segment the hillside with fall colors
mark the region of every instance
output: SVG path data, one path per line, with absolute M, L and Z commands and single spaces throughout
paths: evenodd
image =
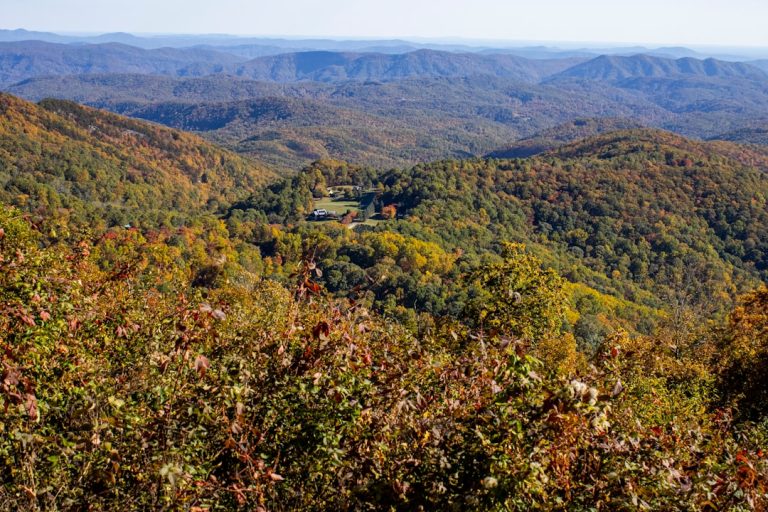
M 183 132 L 54 99 L 35 104 L 4 95 L 0 97 L 0 437 L 0 509 L 15 510 L 551 510 L 765 510 L 768 505 L 768 390 L 765 377 L 768 366 L 768 154 L 758 146 L 696 141 L 650 128 L 607 131 L 597 121 L 542 134 L 555 145 L 532 158 L 444 160 L 391 170 L 325 158 L 281 179 L 265 167 Z
M 65 212 L 75 220 L 106 225 L 147 222 L 154 223 L 163 222 L 172 217 L 202 211 L 214 211 L 247 194 L 273 177 L 273 173 L 263 166 L 212 145 L 195 136 L 64 101 L 50 100 L 35 104 L 7 95 L 0 95 L 0 200 L 38 214 L 55 216 Z

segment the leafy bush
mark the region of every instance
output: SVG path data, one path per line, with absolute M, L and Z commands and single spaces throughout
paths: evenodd
M 620 335 L 605 341 L 590 365 L 578 365 L 567 374 L 532 357 L 523 344 L 488 337 L 458 323 L 417 336 L 350 301 L 328 298 L 316 282 L 317 265 L 303 262 L 290 288 L 245 274 L 211 288 L 190 288 L 191 271 L 177 263 L 165 241 L 129 235 L 39 249 L 33 231 L 15 210 L 0 213 L 2 377 L 0 395 L 5 412 L 0 418 L 0 508 L 19 510 L 52 509 L 221 509 L 438 510 L 622 509 L 686 510 L 765 509 L 768 463 L 759 448 L 759 429 L 733 424 L 726 412 L 710 408 L 708 398 L 646 369 L 645 360 L 626 349 L 633 341 Z M 516 260 L 493 268 L 508 274 L 524 267 L 536 276 L 541 270 L 530 257 L 517 252 Z M 553 310 L 531 309 L 528 319 Z M 545 273 L 547 283 L 558 277 Z

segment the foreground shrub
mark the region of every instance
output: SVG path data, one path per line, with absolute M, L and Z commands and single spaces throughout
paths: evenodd
M 292 289 L 244 275 L 215 289 L 189 287 L 191 273 L 178 267 L 164 243 L 131 236 L 109 238 L 109 265 L 104 240 L 39 250 L 24 220 L 6 210 L 0 218 L 0 281 L 2 360 L 0 435 L 0 509 L 16 510 L 106 510 L 175 509 L 194 510 L 520 510 L 543 509 L 584 510 L 690 510 L 765 509 L 767 468 L 757 431 L 734 425 L 726 412 L 709 409 L 709 400 L 661 374 L 643 371 L 644 360 L 624 352 L 630 341 L 620 336 L 606 341 L 591 364 L 560 365 L 573 358 L 556 355 L 550 365 L 530 357 L 524 344 L 499 335 L 485 337 L 459 326 L 418 337 L 351 302 L 328 299 L 313 281 L 314 265 L 306 263 Z M 550 329 L 545 347 L 557 347 Z

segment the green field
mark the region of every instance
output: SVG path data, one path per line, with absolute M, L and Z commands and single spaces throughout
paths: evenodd
M 323 198 L 314 200 L 314 209 L 325 209 L 329 211 L 335 211 L 337 215 L 342 216 L 349 210 L 359 210 L 360 203 L 358 201 L 350 200 L 335 200 L 329 197 L 325 197 Z M 357 226 L 366 225 L 373 226 L 380 222 L 380 219 L 368 219 L 364 222 L 354 222 L 348 226 L 351 230 Z
M 359 209 L 359 202 L 352 200 L 344 200 L 336 201 L 329 197 L 324 197 L 324 198 L 314 200 L 314 209 L 325 209 L 329 211 L 334 211 L 339 215 L 343 215 L 346 211 Z

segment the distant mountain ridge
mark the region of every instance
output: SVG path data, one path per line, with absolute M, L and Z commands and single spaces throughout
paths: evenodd
M 36 101 L 49 97 L 63 98 L 184 129 L 194 129 L 212 141 L 253 156 L 283 170 L 295 170 L 319 158 L 338 158 L 358 164 L 398 167 L 424 161 L 480 155 L 513 147 L 527 155 L 561 145 L 560 137 L 540 132 L 581 119 L 630 119 L 640 125 L 667 129 L 689 136 L 706 139 L 730 131 L 752 126 L 768 117 L 768 82 L 737 78 L 696 77 L 627 79 L 618 83 L 576 79 L 552 83 L 530 84 L 512 79 L 484 76 L 468 78 L 412 78 L 388 81 L 280 82 L 257 81 L 223 75 L 196 77 L 106 74 L 33 78 L 6 88 L 10 93 Z M 576 133 L 587 127 L 572 127 Z
M 627 46 L 570 46 L 545 45 L 531 46 L 527 43 L 503 42 L 432 41 L 397 39 L 350 39 L 306 38 L 302 39 L 255 36 L 239 36 L 224 34 L 169 34 L 139 35 L 122 32 L 81 35 L 61 34 L 20 29 L 0 29 L 0 41 L 13 42 L 32 40 L 70 44 L 92 44 L 116 42 L 147 49 L 168 47 L 177 48 L 189 48 L 196 47 L 212 49 L 248 58 L 292 52 L 305 51 L 369 52 L 397 54 L 423 49 L 484 54 L 509 54 L 532 59 L 593 58 L 600 55 L 629 55 L 644 54 L 670 58 L 693 57 L 702 59 L 709 57 L 730 61 L 741 61 L 768 58 L 768 49 L 714 49 L 677 47 Z
M 454 77 L 493 76 L 535 83 L 546 77 L 566 69 L 582 60 L 580 59 L 563 59 L 533 60 L 511 55 L 485 55 L 443 52 L 431 50 L 417 50 L 403 54 L 349 53 L 319 51 L 294 53 L 258 58 L 237 66 L 236 75 L 252 79 L 285 82 L 306 80 L 324 82 L 350 80 L 388 80 L 418 77 Z
M 295 170 L 319 158 L 337 158 L 357 164 L 384 167 L 410 165 L 424 161 L 494 154 L 525 156 L 550 149 L 570 140 L 570 134 L 590 135 L 608 130 L 599 125 L 562 126 L 582 119 L 630 119 L 642 126 L 661 128 L 702 140 L 754 126 L 768 117 L 768 75 L 751 65 L 713 60 L 673 59 L 643 55 L 624 57 L 530 60 L 510 54 L 462 53 L 421 50 L 400 54 L 314 51 L 290 53 L 248 60 L 205 48 L 144 50 L 116 43 L 101 45 L 57 45 L 38 43 L 0 43 L 0 63 L 3 47 L 19 46 L 20 51 L 5 52 L 10 64 L 0 70 L 15 77 L 32 75 L 13 84 L 0 85 L 0 89 L 36 101 L 49 97 L 68 99 L 182 129 L 194 130 L 212 141 L 286 171 Z M 88 52 L 101 54 L 91 59 Z
M 609 81 L 617 81 L 635 78 L 665 78 L 698 77 L 741 78 L 756 80 L 768 80 L 768 74 L 757 67 L 745 63 L 729 62 L 712 59 L 700 60 L 688 57 L 677 59 L 671 59 L 646 55 L 624 56 L 612 56 L 604 55 L 574 66 L 550 78 L 550 81 L 569 79 Z
M 766 72 L 768 72 L 768 58 L 763 60 L 750 61 L 747 63 L 762 70 Z
M 675 60 L 668 58 L 646 55 L 623 56 L 605 55 L 589 60 L 583 57 L 530 59 L 510 53 L 470 53 L 418 49 L 401 53 L 350 52 L 342 51 L 304 51 L 275 54 L 281 50 L 276 47 L 252 47 L 237 55 L 220 50 L 217 46 L 145 49 L 118 42 L 91 44 L 66 44 L 37 41 L 0 42 L 0 88 L 37 77 L 94 74 L 141 74 L 177 77 L 198 77 L 214 75 L 229 75 L 252 80 L 284 83 L 301 82 L 387 81 L 415 78 L 460 78 L 486 76 L 506 79 L 531 84 L 575 81 L 612 82 L 641 78 L 679 79 L 696 77 L 768 81 L 768 73 L 747 63 L 729 62 L 712 59 L 700 60 L 688 57 Z M 125 33 L 120 38 L 131 43 L 135 37 Z M 261 56 L 248 60 L 246 56 L 253 53 Z
M 763 126 L 744 128 L 725 133 L 712 138 L 711 140 L 718 140 L 735 142 L 749 144 L 768 145 L 768 120 Z
M 119 43 L 107 43 L 92 45 L 69 45 L 50 43 L 39 41 L 26 41 L 17 43 L 0 43 L 0 85 L 7 85 L 30 78 L 42 76 L 106 73 L 135 73 L 180 76 L 201 76 L 224 72 L 244 59 L 229 54 L 203 49 L 179 49 L 167 48 L 146 50 Z

